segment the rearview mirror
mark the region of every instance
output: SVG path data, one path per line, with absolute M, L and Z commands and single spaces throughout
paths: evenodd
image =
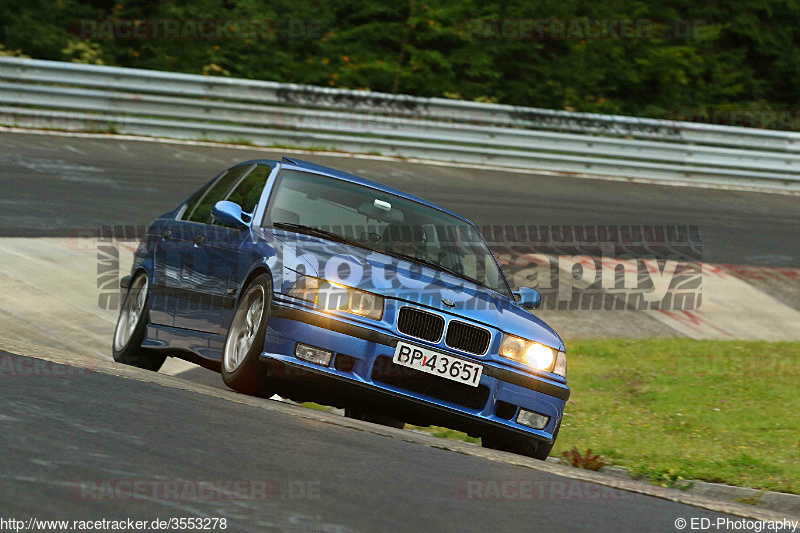
M 404 219 L 404 215 L 403 212 L 397 209 L 392 209 L 391 203 L 375 199 L 373 203 L 365 202 L 360 205 L 358 212 L 363 215 L 380 222 L 395 223 L 402 223 Z
M 513 293 L 514 298 L 522 308 L 533 310 L 538 309 L 541 304 L 541 295 L 535 290 L 528 287 L 522 287 L 518 291 Z
M 250 217 L 248 213 L 243 213 L 242 208 L 236 203 L 228 201 L 218 201 L 211 210 L 212 217 L 221 223 L 241 228 L 249 227 L 249 223 L 245 221 L 243 217 L 246 216 Z

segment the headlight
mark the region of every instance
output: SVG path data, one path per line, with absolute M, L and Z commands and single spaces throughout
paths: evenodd
M 565 353 L 536 342 L 531 341 L 512 335 L 504 334 L 500 345 L 499 354 L 504 357 L 529 365 L 537 369 L 553 372 L 564 377 L 566 376 L 566 357 Z
M 309 276 L 302 276 L 291 286 L 288 295 L 314 303 L 327 310 L 339 310 L 378 320 L 382 318 L 384 307 L 384 301 L 383 297 L 369 292 L 363 291 L 325 280 Z

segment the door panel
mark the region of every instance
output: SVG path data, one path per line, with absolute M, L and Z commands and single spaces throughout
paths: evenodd
M 227 316 L 232 313 L 235 300 L 233 295 L 228 294 L 228 283 L 238 262 L 236 255 L 242 239 L 249 234 L 249 230 L 236 230 L 207 225 L 197 226 L 182 258 L 179 284 L 180 292 L 186 294 L 186 305 L 175 308 L 175 327 L 183 328 L 217 334 L 225 334 L 227 330 Z
M 186 310 L 190 311 L 198 307 L 193 294 L 188 289 L 187 279 L 192 281 L 196 263 L 194 237 L 198 234 L 202 234 L 204 226 L 211 222 L 211 208 L 216 201 L 224 198 L 246 173 L 253 169 L 256 165 L 239 165 L 228 170 L 194 194 L 176 220 L 164 221 L 159 228 L 154 258 L 154 265 L 151 312 L 151 322 L 155 324 L 174 326 L 176 313 Z
M 181 242 L 180 235 L 179 223 L 175 221 L 167 221 L 160 225 L 156 231 L 154 251 L 154 264 L 153 281 L 151 289 L 150 316 L 150 322 L 154 324 L 172 326 L 174 322 L 173 308 L 178 303 L 173 289 L 177 286 L 178 269 Z
M 263 165 L 236 166 L 212 188 L 207 196 L 198 205 L 191 217 L 194 222 L 191 233 L 186 236 L 188 248 L 181 257 L 180 278 L 178 284 L 181 292 L 187 295 L 188 305 L 175 308 L 174 323 L 176 327 L 223 335 L 227 333 L 236 300 L 235 293 L 228 291 L 232 279 L 238 278 L 234 271 L 240 264 L 238 254 L 243 242 L 250 237 L 250 228 L 229 227 L 214 220 L 210 214 L 214 204 L 221 200 L 233 201 L 242 207 L 243 213 L 253 213 L 260 198 L 271 168 Z

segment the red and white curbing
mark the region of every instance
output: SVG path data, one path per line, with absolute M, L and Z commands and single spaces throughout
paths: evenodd
M 792 291 L 800 298 L 800 269 L 730 265 L 704 264 L 702 270 L 702 284 L 703 302 L 699 308 L 691 310 L 652 310 L 644 312 L 683 335 L 695 339 L 734 339 L 776 341 L 800 339 L 800 311 L 780 301 L 749 281 L 771 279 L 784 283 L 785 290 Z

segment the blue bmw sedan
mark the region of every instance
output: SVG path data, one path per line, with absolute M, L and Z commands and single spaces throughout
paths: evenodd
M 267 397 L 277 394 L 299 401 L 314 401 L 344 408 L 347 416 L 398 427 L 408 423 L 451 427 L 482 439 L 482 445 L 545 459 L 553 447 L 570 391 L 566 383 L 566 351 L 559 336 L 531 312 L 541 303 L 537 292 L 525 287 L 513 293 L 485 239 L 471 222 L 435 204 L 357 176 L 296 159 L 246 161 L 223 172 L 173 210 L 153 220 L 137 250 L 131 274 L 120 281 L 125 294 L 113 340 L 113 356 L 118 362 L 156 371 L 170 355 L 219 371 L 226 385 L 243 393 Z

